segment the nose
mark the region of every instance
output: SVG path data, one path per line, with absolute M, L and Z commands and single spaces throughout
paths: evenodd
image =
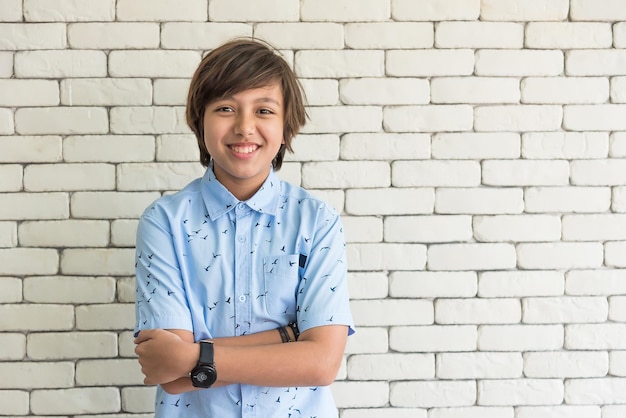
M 253 116 L 248 114 L 245 112 L 239 112 L 235 121 L 234 131 L 235 129 L 235 134 L 245 136 L 243 137 L 252 135 L 255 131 L 255 127 L 254 120 Z

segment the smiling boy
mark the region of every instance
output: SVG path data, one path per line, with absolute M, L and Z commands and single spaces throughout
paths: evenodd
M 187 104 L 187 120 L 197 139 L 206 173 L 177 193 L 160 198 L 143 213 L 138 226 L 136 252 L 136 350 L 147 384 L 158 384 L 155 417 L 338 417 L 338 413 L 329 386 L 336 376 L 352 325 L 346 279 L 345 245 L 340 217 L 332 208 L 299 187 L 280 180 L 276 174 L 293 139 L 305 121 L 304 101 L 297 79 L 285 61 L 267 45 L 254 40 L 233 40 L 214 50 L 202 60 L 192 79 Z

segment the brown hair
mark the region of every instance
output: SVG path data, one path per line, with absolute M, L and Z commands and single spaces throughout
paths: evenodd
M 205 144 L 203 120 L 206 106 L 214 100 L 233 95 L 249 89 L 265 87 L 274 82 L 280 82 L 284 103 L 284 117 L 283 136 L 284 142 L 272 162 L 274 169 L 280 170 L 286 150 L 293 152 L 291 145 L 292 139 L 306 122 L 305 100 L 303 91 L 294 73 L 282 57 L 277 54 L 274 48 L 257 40 L 247 39 L 237 39 L 228 42 L 213 50 L 202 59 L 192 78 L 187 99 L 186 116 L 187 123 L 196 136 L 200 151 L 200 162 L 207 168 L 211 159 Z

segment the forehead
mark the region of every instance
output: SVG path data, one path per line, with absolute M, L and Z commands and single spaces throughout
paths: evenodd
M 226 93 L 221 97 L 215 98 L 214 101 L 221 100 L 241 100 L 264 101 L 273 101 L 280 105 L 282 105 L 284 101 L 284 97 L 282 88 L 278 80 L 265 85 L 241 89 L 231 93 Z

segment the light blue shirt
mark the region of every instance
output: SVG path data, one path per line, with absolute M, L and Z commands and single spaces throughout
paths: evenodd
M 146 210 L 139 221 L 136 250 L 136 332 L 145 329 L 183 329 L 192 331 L 196 341 L 208 338 L 244 335 L 274 329 L 296 320 L 301 332 L 313 327 L 335 324 L 353 326 L 348 297 L 345 246 L 341 221 L 336 211 L 301 188 L 280 180 L 272 170 L 260 190 L 246 202 L 239 201 L 217 180 L 210 166 L 203 178 L 195 180 L 178 193 L 160 198 Z M 171 396 L 157 387 L 155 418 L 301 417 L 331 418 L 339 416 L 329 387 L 263 387 L 236 384 Z

